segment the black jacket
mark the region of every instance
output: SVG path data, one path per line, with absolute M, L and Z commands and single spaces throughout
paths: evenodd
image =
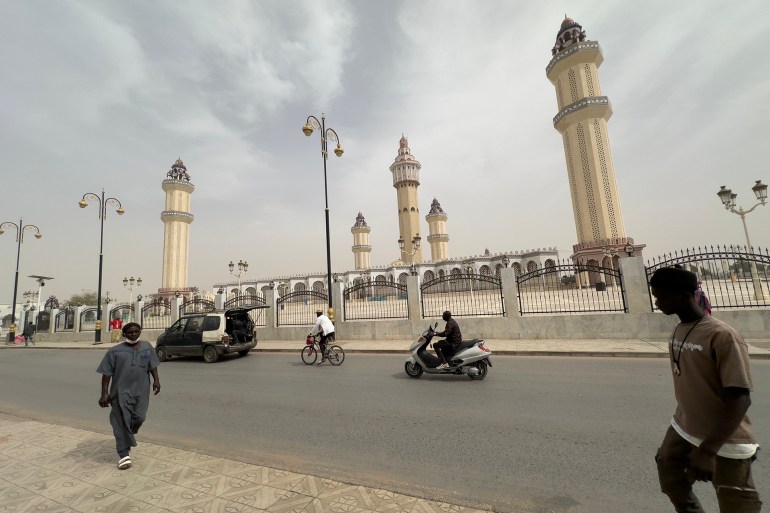
M 446 323 L 445 330 L 437 334 L 437 336 L 444 337 L 450 342 L 454 345 L 458 344 L 462 341 L 462 337 L 460 329 L 458 323 L 451 317 Z

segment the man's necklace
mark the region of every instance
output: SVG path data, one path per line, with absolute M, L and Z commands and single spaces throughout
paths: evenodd
M 672 335 L 672 349 L 673 371 L 677 376 L 681 374 L 681 370 L 679 364 L 683 347 L 686 341 L 690 334 L 693 330 L 703 318 L 701 317 L 693 324 L 687 332 L 684 338 L 681 342 L 675 357 L 674 352 L 673 344 L 675 340 L 675 335 L 678 328 L 681 324 L 681 322 L 676 326 Z

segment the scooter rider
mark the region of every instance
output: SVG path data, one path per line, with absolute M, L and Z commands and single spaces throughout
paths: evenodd
M 435 334 L 446 339 L 434 343 L 432 346 L 443 363 L 438 366 L 438 368 L 448 368 L 448 359 L 454 355 L 462 340 L 462 336 L 459 325 L 451 316 L 451 311 L 445 311 L 441 317 L 446 323 L 444 331 Z
M 327 315 L 323 315 L 323 310 L 316 310 L 317 319 L 312 328 L 310 335 L 313 336 L 320 333 L 320 338 L 319 343 L 322 359 L 316 364 L 319 365 L 325 361 L 326 357 L 326 347 L 327 341 L 331 340 L 334 341 L 336 337 L 334 325 Z

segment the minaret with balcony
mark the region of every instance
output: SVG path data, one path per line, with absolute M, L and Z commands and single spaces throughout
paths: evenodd
M 393 179 L 393 185 L 397 192 L 397 196 L 400 239 L 404 241 L 404 246 L 401 250 L 400 261 L 407 263 L 422 263 L 422 250 L 419 244 L 415 245 L 414 240 L 420 234 L 420 216 L 418 202 L 419 173 L 421 165 L 410 152 L 407 138 L 402 135 L 397 157 L 390 167 Z
M 559 111 L 553 120 L 554 126 L 562 135 L 578 242 L 573 248 L 573 259 L 602 261 L 602 255 L 609 251 L 622 255 L 624 246 L 634 241 L 626 235 L 608 133 L 607 123 L 613 112 L 608 97 L 602 94 L 598 70 L 603 61 L 603 55 L 598 42 L 587 40 L 581 25 L 569 18 L 564 18 L 552 50 L 552 58 L 546 69 L 547 77 L 555 87 Z M 635 250 L 640 252 L 644 245 L 636 245 Z
M 353 243 L 352 250 L 354 254 L 354 264 L 356 270 L 364 270 L 370 268 L 370 262 L 371 246 L 369 243 L 369 234 L 371 230 L 367 224 L 362 213 L 358 212 L 355 223 L 351 229 L 353 236 Z
M 429 227 L 429 235 L 427 239 L 430 244 L 431 250 L 431 261 L 437 261 L 448 259 L 448 245 L 449 237 L 446 225 L 447 219 L 447 215 L 436 198 L 434 198 L 429 213 L 426 217 Z
M 192 292 L 187 283 L 189 250 L 189 229 L 194 217 L 190 212 L 190 201 L 194 186 L 191 181 L 187 169 L 182 160 L 178 159 L 167 174 L 167 178 L 161 183 L 166 195 L 165 208 L 161 215 L 164 227 L 162 286 L 155 295 L 164 298 L 170 298 L 176 295 L 189 296 Z

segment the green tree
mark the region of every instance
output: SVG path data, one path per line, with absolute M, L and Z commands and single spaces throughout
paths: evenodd
M 65 306 L 77 306 L 81 305 L 90 306 L 97 306 L 97 296 L 96 291 L 82 289 L 81 293 L 77 294 L 73 294 L 70 298 L 63 302 Z

